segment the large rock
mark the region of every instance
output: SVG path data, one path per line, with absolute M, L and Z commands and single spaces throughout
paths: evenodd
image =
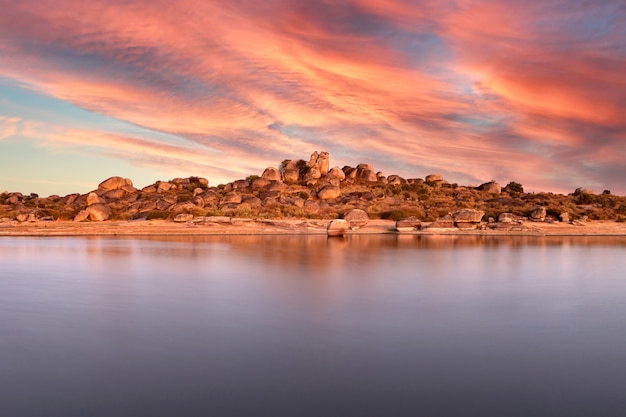
M 111 214 L 111 210 L 109 206 L 105 204 L 95 204 L 88 206 L 85 210 L 88 212 L 90 221 L 104 221 L 109 218 Z
M 192 221 L 194 217 L 193 214 L 186 213 L 182 213 L 177 215 L 176 215 L 173 220 L 175 222 L 179 223 L 183 223 L 187 222 Z
M 490 181 L 479 186 L 477 189 L 486 193 L 499 194 L 501 193 L 501 188 L 500 184 L 494 181 Z
M 90 206 L 96 204 L 105 204 L 106 202 L 105 198 L 100 197 L 95 193 L 91 192 L 87 197 L 87 205 Z
M 321 173 L 317 167 L 311 167 L 307 172 L 305 175 L 304 180 L 307 181 L 321 178 Z
M 334 167 L 328 171 L 327 176 L 327 177 L 331 178 L 335 178 L 339 180 L 344 180 L 346 176 L 344 172 L 338 167 Z
M 378 178 L 375 171 L 371 169 L 367 169 L 367 168 L 363 169 L 357 168 L 357 178 L 364 181 L 369 182 L 377 182 Z M 361 164 L 364 165 L 366 164 Z
M 501 213 L 498 217 L 498 222 L 503 223 L 513 223 L 519 221 L 518 217 L 511 213 L 505 212 L 506 213 Z
M 111 190 L 120 189 L 126 186 L 134 187 L 131 180 L 127 178 L 123 178 L 118 176 L 114 176 L 102 182 L 98 185 L 98 189 L 105 190 Z
M 336 186 L 329 185 L 324 187 L 318 192 L 318 198 L 324 200 L 334 199 L 339 197 L 341 194 L 341 190 L 340 188 Z
M 347 232 L 349 228 L 349 224 L 346 220 L 342 219 L 336 219 L 331 221 L 330 221 L 327 227 L 327 233 L 328 237 L 341 237 Z
M 285 169 L 283 172 L 282 176 L 282 180 L 287 183 L 294 183 L 298 182 L 300 177 L 300 173 L 298 169 Z
M 345 214 L 344 219 L 348 222 L 351 229 L 356 229 L 364 226 L 369 222 L 369 217 L 367 213 L 363 210 L 359 209 L 352 209 Z
M 430 174 L 425 177 L 425 182 L 435 182 L 444 181 L 444 179 L 442 175 L 438 174 Z
M 387 177 L 387 183 L 390 185 L 399 185 L 406 184 L 407 181 L 403 178 L 397 175 L 389 175 L 391 176 Z
M 238 204 L 242 202 L 242 196 L 239 194 L 235 193 L 231 193 L 226 195 L 221 199 L 220 204 Z
M 482 218 L 484 215 L 484 211 L 471 209 L 462 209 L 454 212 L 453 217 L 455 224 L 464 223 L 480 223 Z
M 538 206 L 531 212 L 530 217 L 533 221 L 544 221 L 546 217 L 547 213 L 545 207 Z
M 278 169 L 273 167 L 269 167 L 264 170 L 264 171 L 261 178 L 262 178 L 269 181 L 282 181 L 281 175 Z
M 168 182 L 159 182 L 157 186 L 157 192 L 159 193 L 163 193 L 168 191 L 175 187 L 174 185 Z
M 439 228 L 453 228 L 455 227 L 455 223 L 453 218 L 451 214 L 447 214 L 429 225 L 428 228 L 438 229 Z
M 418 230 L 421 226 L 421 221 L 413 216 L 406 219 L 398 220 L 396 223 L 396 230 L 399 232 L 408 232 Z

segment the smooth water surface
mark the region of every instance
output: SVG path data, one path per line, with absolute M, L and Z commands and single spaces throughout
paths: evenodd
M 0 416 L 446 416 L 619 416 L 626 408 L 626 238 L 562 238 L 361 236 L 333 239 L 316 236 L 227 237 L 142 238 L 0 238 Z

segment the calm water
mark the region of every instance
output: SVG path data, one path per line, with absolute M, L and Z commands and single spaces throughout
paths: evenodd
M 626 238 L 572 238 L 564 239 L 388 236 L 354 236 L 344 239 L 276 237 L 102 238 L 0 238 L 0 416 L 446 416 L 619 416 L 626 410 Z

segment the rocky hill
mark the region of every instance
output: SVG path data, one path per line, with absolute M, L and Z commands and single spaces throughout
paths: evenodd
M 493 180 L 478 186 L 464 186 L 450 183 L 438 174 L 427 175 L 423 178 L 403 178 L 397 175 L 386 176 L 364 162 L 355 166 L 331 167 L 328 152 L 314 152 L 308 160 L 286 160 L 276 167 L 268 167 L 261 174 L 212 187 L 207 179 L 199 177 L 179 178 L 157 182 L 141 189 L 135 188 L 130 178 L 112 177 L 100 183 L 97 189 L 85 194 L 55 195 L 43 198 L 35 194 L 25 195 L 18 192 L 0 193 L 0 222 L 30 222 L 63 220 L 88 221 L 161 219 L 199 223 L 234 217 L 269 219 L 299 218 L 322 219 L 348 218 L 354 224 L 376 218 L 399 220 L 398 228 L 416 229 L 423 222 L 432 223 L 430 227 L 478 227 L 488 225 L 501 228 L 514 227 L 523 220 L 543 222 L 571 222 L 582 225 L 587 220 L 612 220 L 622 222 L 626 220 L 626 197 L 612 195 L 608 189 L 599 194 L 581 188 L 568 195 L 548 193 L 525 193 L 521 184 L 512 182 L 503 187 Z

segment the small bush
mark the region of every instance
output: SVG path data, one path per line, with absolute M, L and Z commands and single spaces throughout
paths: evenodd
M 167 219 L 169 218 L 171 213 L 166 211 L 165 211 L 154 210 L 150 212 L 146 218 L 147 220 L 160 219 Z

